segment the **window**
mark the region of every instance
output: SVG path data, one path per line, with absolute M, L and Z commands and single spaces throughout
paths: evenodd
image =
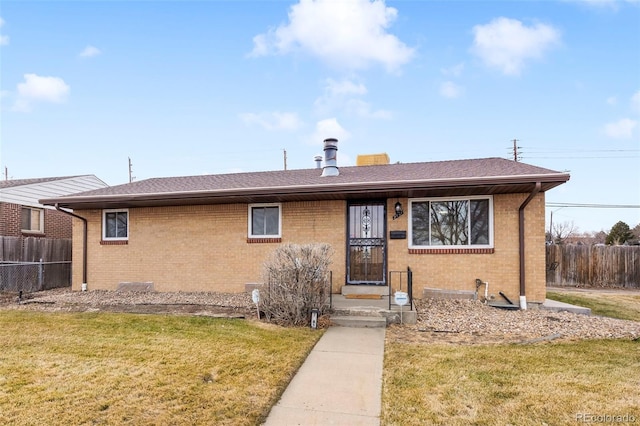
M 128 210 L 103 210 L 103 240 L 128 240 Z
M 281 235 L 281 206 L 278 204 L 265 204 L 261 205 L 249 205 L 249 237 L 254 237 L 261 238 L 268 237 L 279 238 Z
M 491 247 L 493 243 L 492 236 L 493 225 L 492 220 L 492 197 L 470 197 L 457 199 L 449 198 L 418 200 L 411 200 L 411 235 L 410 244 L 414 247 L 426 246 L 433 247 Z
M 44 211 L 43 209 L 27 207 L 22 207 L 21 214 L 21 229 L 23 232 L 44 233 L 43 223 L 44 224 L 43 216 L 44 218 Z

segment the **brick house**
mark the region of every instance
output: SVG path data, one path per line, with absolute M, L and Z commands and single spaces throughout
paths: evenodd
M 56 239 L 72 239 L 72 220 L 70 216 L 38 203 L 40 198 L 62 196 L 73 193 L 107 187 L 105 183 L 93 175 L 77 176 L 56 177 L 10 180 L 0 181 L 0 236 L 25 238 L 26 237 L 38 237 Z
M 523 303 L 538 304 L 545 300 L 545 192 L 569 180 L 568 174 L 499 158 L 399 164 L 378 164 L 337 168 L 337 140 L 326 139 L 324 168 L 196 176 L 157 178 L 76 194 L 41 200 L 44 204 L 73 209 L 79 220 L 74 221 L 74 257 L 73 289 L 77 290 L 86 282 L 89 289 L 115 289 L 123 282 L 149 283 L 157 291 L 203 291 L 244 292 L 248 283 L 260 282 L 263 260 L 281 243 L 325 242 L 333 246 L 333 290 L 336 294 L 352 286 L 388 286 L 390 271 L 413 269 L 413 296 L 419 298 L 433 291 L 474 291 L 476 277 L 491 283 L 490 293 L 502 293 Z

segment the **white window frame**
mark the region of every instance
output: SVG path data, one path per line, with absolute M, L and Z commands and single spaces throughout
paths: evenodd
M 259 203 L 255 204 L 248 204 L 248 238 L 281 238 L 282 230 L 282 207 L 281 203 Z M 264 234 L 256 235 L 252 234 L 252 216 L 253 208 L 258 207 L 278 207 L 278 234 Z
M 40 225 L 39 229 L 21 229 L 22 234 L 23 233 L 44 234 L 44 209 L 40 208 L 22 205 L 20 212 L 20 228 L 22 228 L 22 210 L 27 209 L 31 211 L 31 216 L 35 212 L 39 213 L 39 225 Z
M 421 198 L 409 199 L 408 204 L 409 215 L 408 222 L 408 240 L 409 248 L 420 249 L 431 249 L 435 250 L 442 249 L 462 249 L 466 248 L 470 249 L 483 248 L 494 248 L 494 199 L 492 195 L 485 196 L 473 196 L 451 197 L 441 197 Z M 488 212 L 489 220 L 489 244 L 477 245 L 470 244 L 464 245 L 413 245 L 413 211 L 412 206 L 414 202 L 438 202 L 461 201 L 465 201 L 466 200 L 488 200 L 489 202 Z
M 129 209 L 103 209 L 102 212 L 102 240 L 107 241 L 126 241 L 129 239 L 130 231 L 130 218 Z M 127 213 L 127 233 L 126 237 L 110 237 L 106 236 L 107 227 L 106 220 L 107 213 L 123 213 Z

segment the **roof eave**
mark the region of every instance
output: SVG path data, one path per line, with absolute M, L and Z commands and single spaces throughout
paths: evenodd
M 348 182 L 313 185 L 270 187 L 239 188 L 211 190 L 156 193 L 98 195 L 88 196 L 69 196 L 39 200 L 42 205 L 54 205 L 71 209 L 177 205 L 194 204 L 247 202 L 252 200 L 275 199 L 282 201 L 289 199 L 320 199 L 327 198 L 327 193 L 332 198 L 347 198 L 360 195 L 389 194 L 393 192 L 394 196 L 409 195 L 416 190 L 428 191 L 429 190 L 459 189 L 501 187 L 501 192 L 509 192 L 507 188 L 511 186 L 516 187 L 529 183 L 540 182 L 544 184 L 544 192 L 569 180 L 569 173 L 554 173 L 542 175 L 528 175 L 426 180 L 408 180 L 379 182 Z

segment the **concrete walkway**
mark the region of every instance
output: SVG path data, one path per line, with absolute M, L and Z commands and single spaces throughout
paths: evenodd
M 586 315 L 591 315 L 591 309 L 562 302 L 549 299 L 545 299 L 545 301 L 541 307 L 541 309 L 557 312 L 569 312 Z
M 366 425 L 380 425 L 382 378 L 385 332 L 385 328 L 364 328 L 330 327 L 313 349 L 283 394 L 279 402 L 272 409 L 264 425 L 271 426 L 294 425 L 343 425 L 347 426 Z

